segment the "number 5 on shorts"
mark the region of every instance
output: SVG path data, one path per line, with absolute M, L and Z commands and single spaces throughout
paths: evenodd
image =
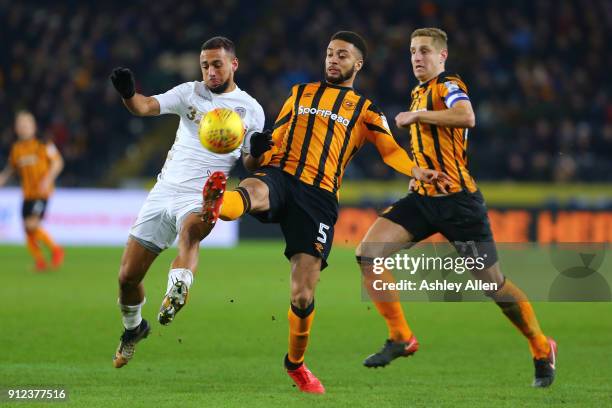
M 324 244 L 325 244 L 327 240 L 327 236 L 326 231 L 330 229 L 331 228 L 327 225 L 323 223 L 320 223 L 319 228 L 319 235 L 316 240 Z

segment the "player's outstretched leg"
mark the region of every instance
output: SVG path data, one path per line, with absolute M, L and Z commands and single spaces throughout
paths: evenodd
M 169 273 L 167 290 L 161 305 L 157 320 L 162 324 L 166 325 L 172 322 L 176 315 L 186 304 L 189 296 L 189 292 L 198 263 L 200 241 L 204 239 L 210 232 L 219 218 L 227 221 L 237 219 L 251 210 L 251 194 L 255 195 L 255 208 L 260 211 L 269 209 L 267 186 L 259 180 L 253 179 L 247 179 L 234 191 L 226 192 L 226 177 L 223 172 L 217 171 L 211 174 L 206 181 L 202 193 L 203 198 L 201 214 L 192 213 L 187 215 L 182 223 L 178 247 L 179 253 L 173 262 Z
M 289 329 L 289 343 L 288 352 L 283 361 L 288 375 L 302 392 L 320 394 L 325 393 L 325 388 L 313 373 L 304 365 L 304 357 L 308 342 L 312 323 L 315 315 L 314 300 L 314 291 L 320 275 L 321 259 L 301 252 L 291 257 L 292 272 L 291 279 L 291 303 L 288 311 Z
M 173 321 L 177 314 L 187 303 L 190 288 L 193 281 L 193 276 L 198 264 L 200 241 L 208 235 L 219 217 L 221 205 L 223 204 L 226 185 L 226 175 L 219 170 L 211 174 L 206 181 L 202 193 L 203 200 L 202 205 L 202 211 L 199 217 L 194 213 L 188 214 L 183 222 L 179 236 L 179 254 L 174 260 L 168 275 L 167 289 L 161 304 L 158 316 L 159 324 L 168 325 Z
M 393 292 L 376 293 L 372 290 L 373 286 L 372 282 L 374 278 L 388 282 L 394 282 L 394 278 L 390 272 L 386 270 L 381 274 L 375 276 L 372 270 L 373 264 L 372 258 L 357 256 L 357 261 L 360 266 L 364 280 L 364 284 L 367 289 L 373 303 L 381 316 L 384 318 L 388 328 L 388 338 L 380 351 L 370 355 L 365 359 L 363 363 L 365 367 L 372 368 L 384 367 L 397 358 L 411 356 L 419 350 L 419 343 L 407 323 L 397 293 Z
M 114 368 L 120 368 L 127 364 L 133 357 L 136 344 L 148 336 L 150 330 L 148 322 L 142 318 L 141 309 L 145 302 L 144 288 L 141 282 L 157 254 L 146 248 L 130 236 L 122 258 L 119 276 L 119 302 L 124 330 L 118 347 L 113 358 L 113 364 Z
M 168 280 L 167 289 L 159 311 L 158 320 L 162 325 L 166 325 L 172 322 L 176 315 L 187 303 L 191 286 L 198 266 L 199 257 L 200 243 L 212 230 L 212 224 L 205 223 L 201 221 L 201 215 L 197 213 L 192 212 L 185 215 L 181 223 L 178 239 L 178 255 L 173 261 L 168 276 Z
M 225 176 L 219 172 L 214 172 L 206 181 L 203 191 L 203 200 L 202 221 L 212 224 L 219 218 L 225 221 L 230 221 L 235 220 L 241 217 L 246 213 L 267 211 L 270 209 L 269 198 L 269 187 L 261 180 L 254 178 L 245 178 L 236 189 L 232 191 L 225 191 Z
M 532 384 L 535 387 L 549 387 L 553 382 L 555 377 L 557 354 L 557 346 L 555 341 L 551 338 L 545 336 L 540 327 L 539 323 L 532 306 L 524 292 L 515 285 L 510 280 L 505 279 L 500 287 L 497 291 L 486 294 L 493 299 L 500 308 L 506 317 L 518 328 L 528 341 L 529 346 L 533 359 L 535 370 L 534 380 Z M 498 262 L 490 267 L 497 273 L 501 275 Z
M 388 328 L 388 338 L 380 351 L 370 355 L 363 362 L 364 366 L 370 368 L 384 367 L 397 358 L 412 356 L 419 348 L 419 344 L 405 318 L 398 294 L 393 291 L 378 292 L 373 289 L 373 280 L 383 280 L 387 282 L 394 282 L 393 274 L 386 270 L 381 274 L 373 274 L 373 261 L 375 257 L 383 257 L 390 256 L 406 243 L 411 241 L 411 235 L 401 226 L 385 218 L 379 218 L 372 226 L 356 250 L 356 258 L 362 273 L 364 286 L 380 315 L 384 318 Z

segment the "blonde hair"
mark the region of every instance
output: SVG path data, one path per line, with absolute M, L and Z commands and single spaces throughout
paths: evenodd
M 448 37 L 445 31 L 438 28 L 428 27 L 430 28 L 420 28 L 413 31 L 411 35 L 411 39 L 418 37 L 429 37 L 433 39 L 434 46 L 438 49 L 447 49 L 447 43 Z
M 26 109 L 21 109 L 17 111 L 16 110 L 15 117 L 19 116 L 24 115 L 34 116 L 32 112 Z

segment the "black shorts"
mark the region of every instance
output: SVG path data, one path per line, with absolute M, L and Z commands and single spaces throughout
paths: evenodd
M 22 207 L 22 216 L 24 219 L 28 217 L 33 215 L 37 216 L 41 219 L 44 217 L 47 205 L 47 199 L 35 199 L 33 200 L 24 200 Z
M 384 212 L 381 216 L 403 227 L 414 236 L 414 243 L 427 238 L 435 233 L 440 233 L 453 244 L 461 256 L 473 257 L 478 256 L 484 256 L 486 267 L 494 264 L 498 258 L 487 212 L 487 208 L 482 194 L 478 190 L 472 193 L 463 191 L 445 196 L 433 197 L 412 193 L 401 199 Z
M 327 258 L 331 250 L 334 232 L 334 228 L 338 215 L 338 204 L 336 196 L 330 192 L 306 184 L 276 167 L 264 166 L 248 178 L 256 178 L 264 182 L 268 186 L 270 207 L 268 211 L 250 214 L 260 221 L 266 223 L 279 223 L 286 242 L 285 255 L 288 259 L 298 253 L 304 253 L 322 258 L 321 270 L 327 266 Z

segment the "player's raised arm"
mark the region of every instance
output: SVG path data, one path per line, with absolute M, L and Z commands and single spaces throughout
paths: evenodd
M 438 126 L 457 128 L 473 128 L 475 125 L 475 117 L 471 103 L 467 100 L 460 100 L 453 107 L 445 110 L 435 111 L 425 111 L 403 112 L 399 113 L 396 117 L 396 123 L 398 127 L 407 128 L 412 124 L 418 122 L 430 124 Z
M 418 110 L 411 112 L 403 112 L 397 115 L 395 119 L 398 127 L 408 127 L 413 123 L 419 122 L 439 126 L 453 128 L 473 128 L 475 125 L 475 115 L 468 94 L 467 87 L 458 76 L 450 76 L 445 78 L 444 82 L 437 84 L 437 91 L 445 105 L 441 105 L 447 109 L 431 110 Z
M 137 116 L 155 116 L 160 114 L 160 105 L 157 99 L 153 97 L 149 97 L 135 92 L 135 83 L 134 76 L 130 69 L 119 67 L 112 70 L 110 78 L 116 90 L 120 94 L 127 109 L 133 114 Z

